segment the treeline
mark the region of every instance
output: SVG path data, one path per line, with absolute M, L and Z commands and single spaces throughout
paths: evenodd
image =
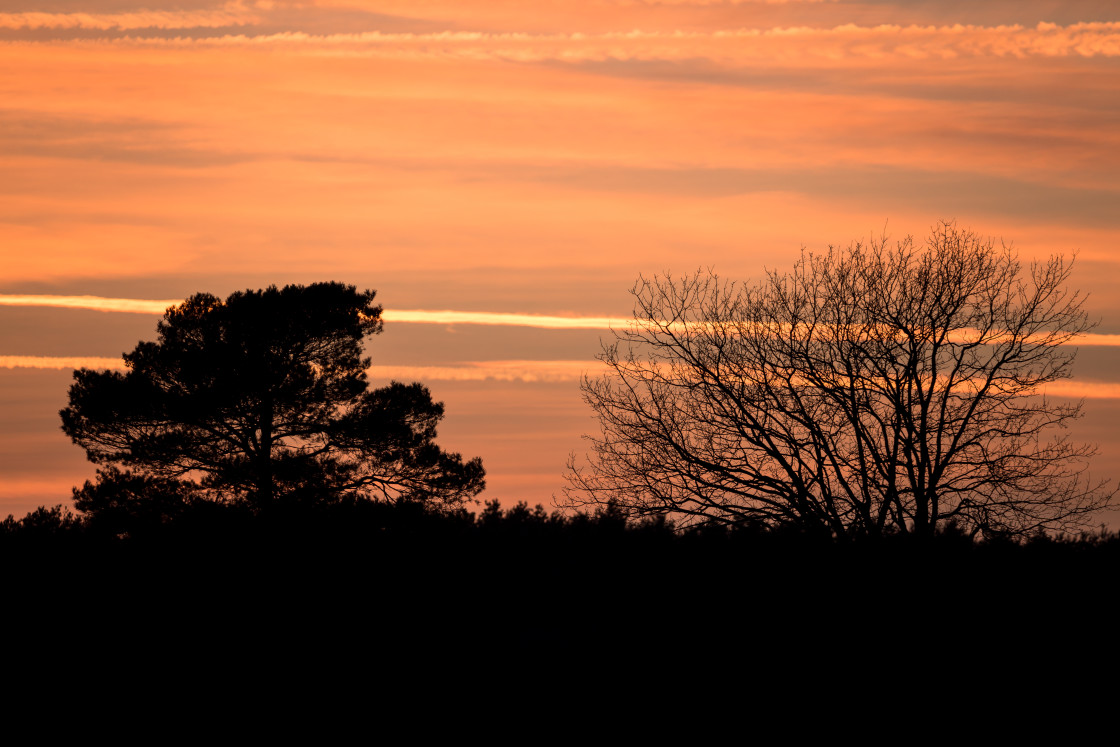
M 437 510 L 420 503 L 339 502 L 315 505 L 277 503 L 264 510 L 201 501 L 170 520 L 136 519 L 127 530 L 56 506 L 0 522 L 7 640 L 74 641 L 82 656 L 136 659 L 155 651 L 187 668 L 194 657 L 235 661 L 248 657 L 257 668 L 299 654 L 306 669 L 321 658 L 375 662 L 416 653 L 557 662 L 573 654 L 600 656 L 681 648 L 689 655 L 715 655 L 724 650 L 769 660 L 817 661 L 820 655 L 850 666 L 866 657 L 905 657 L 912 646 L 953 646 L 960 635 L 987 650 L 1011 645 L 1044 652 L 1051 643 L 1064 645 L 1111 615 L 1110 589 L 1120 568 L 1120 539 L 1114 534 L 1037 538 L 1024 542 L 976 542 L 952 530 L 922 541 L 899 537 L 845 542 L 795 531 L 758 528 L 679 530 L 663 519 L 632 523 L 613 510 L 564 514 L 522 504 L 503 509 L 495 500 L 476 510 Z
M 929 539 L 900 534 L 871 538 L 839 538 L 792 527 L 758 525 L 678 527 L 662 516 L 634 521 L 610 504 L 591 511 L 551 511 L 521 503 L 504 509 L 495 499 L 473 510 L 417 501 L 379 502 L 353 499 L 311 503 L 277 501 L 265 506 L 197 500 L 157 505 L 141 502 L 85 514 L 60 506 L 39 508 L 20 519 L 10 515 L 0 523 L 0 557 L 10 560 L 39 558 L 76 567 L 103 558 L 145 559 L 156 563 L 211 558 L 232 564 L 246 559 L 287 569 L 301 563 L 317 572 L 350 573 L 375 561 L 402 577 L 423 573 L 477 579 L 493 573 L 536 575 L 543 579 L 577 578 L 585 585 L 604 575 L 625 572 L 634 584 L 735 587 L 770 583 L 845 587 L 848 591 L 896 585 L 908 587 L 949 587 L 988 586 L 980 577 L 986 570 L 1003 569 L 1009 582 L 1042 583 L 1049 577 L 1066 583 L 1120 569 L 1120 534 L 1103 530 L 1074 536 L 1039 533 L 1031 538 L 974 539 L 950 525 Z
M 575 543 L 626 542 L 661 548 L 764 548 L 795 547 L 802 551 L 830 548 L 837 552 L 884 551 L 921 548 L 927 551 L 964 551 L 978 556 L 1009 552 L 1025 556 L 1040 553 L 1106 555 L 1120 548 L 1120 533 L 1104 530 L 1073 535 L 1038 533 L 1025 539 L 1019 536 L 973 539 L 953 525 L 941 527 L 932 540 L 901 534 L 887 534 L 878 538 L 836 537 L 792 526 L 706 524 L 683 528 L 661 515 L 635 521 L 610 503 L 592 511 L 550 510 L 539 504 L 531 508 L 525 501 L 504 509 L 498 500 L 487 501 L 478 511 L 420 501 L 379 502 L 362 499 L 309 502 L 277 500 L 263 508 L 244 502 L 224 503 L 201 499 L 147 503 L 136 501 L 87 513 L 74 511 L 64 505 L 41 506 L 18 519 L 10 513 L 0 524 L 0 547 L 32 549 L 37 546 L 139 546 L 156 541 L 244 542 L 258 540 L 300 542 L 328 541 L 333 545 L 350 542 L 368 545 L 431 534 L 431 541 L 470 538 L 485 541 L 519 541 Z

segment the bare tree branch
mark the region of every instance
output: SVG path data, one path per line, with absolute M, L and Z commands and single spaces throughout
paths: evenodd
M 634 288 L 634 321 L 604 346 L 600 359 L 612 370 L 607 376 L 582 381 L 583 398 L 597 413 L 602 435 L 590 437 L 591 451 L 585 464 L 571 458 L 564 502 L 571 507 L 612 504 L 635 516 L 670 514 L 683 525 L 707 522 L 785 524 L 824 528 L 837 535 L 906 532 L 928 534 L 951 521 L 975 533 L 1011 535 L 1086 527 L 1093 513 L 1112 504 L 1114 493 L 1105 483 L 1088 483 L 1085 470 L 1095 448 L 1053 434 L 1081 415 L 1081 402 L 1058 402 L 1043 395 L 1045 385 L 1071 376 L 1077 336 L 1092 329 L 1080 294 L 1065 288 L 1073 264 L 1061 256 L 1023 268 L 1010 248 L 942 222 L 919 249 L 910 237 L 889 247 L 885 238 L 802 256 L 789 273 L 772 272 L 753 286 L 724 281 L 712 272 L 639 279 Z

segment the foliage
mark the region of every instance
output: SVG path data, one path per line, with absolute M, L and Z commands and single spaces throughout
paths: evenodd
M 0 537 L 9 537 L 18 536 L 26 540 L 42 542 L 80 533 L 84 528 L 82 517 L 60 504 L 49 508 L 41 506 L 30 512 L 21 519 L 17 520 L 10 514 L 0 522 Z
M 234 293 L 225 300 L 201 293 L 168 310 L 158 326 L 158 342 L 143 342 L 124 356 L 127 372 L 77 370 L 69 394 L 69 406 L 61 411 L 63 431 L 97 464 L 122 466 L 130 472 L 100 472 L 105 487 L 87 484 L 77 495 L 82 507 L 116 513 L 144 498 L 157 513 L 185 500 L 184 490 L 208 499 L 266 505 L 278 499 L 316 501 L 355 496 L 393 501 L 403 497 L 457 504 L 476 495 L 484 486 L 482 462 L 442 451 L 433 441 L 444 409 L 421 384 L 394 383 L 371 391 L 366 380 L 363 337 L 381 332 L 380 307 L 373 305 L 374 293 L 334 282 Z
M 181 518 L 200 500 L 196 493 L 196 486 L 188 481 L 120 470 L 114 467 L 98 470 L 96 481 L 86 481 L 81 488 L 75 488 L 73 492 L 74 507 L 87 516 L 90 528 L 97 532 L 126 536 L 136 531 L 144 531 L 153 526 L 164 525 Z
M 936 226 L 922 249 L 909 238 L 889 247 L 885 238 L 820 254 L 804 253 L 790 273 L 771 272 L 754 286 L 728 283 L 712 273 L 638 280 L 633 323 L 603 349 L 609 374 L 581 386 L 602 427 L 586 466 L 570 460 L 567 506 L 617 504 L 633 516 L 667 514 L 684 525 L 702 523 L 794 525 L 838 535 L 931 534 L 951 521 L 971 534 L 1027 536 L 1038 531 L 1076 529 L 1112 500 L 1113 492 L 1083 477 L 1093 447 L 1072 443 L 1060 430 L 1080 415 L 1081 403 L 1043 396 L 1046 385 L 1070 376 L 1077 336 L 1092 328 L 1078 294 L 1065 289 L 1072 264 L 1059 256 L 1023 269 L 1013 252 L 949 223 Z

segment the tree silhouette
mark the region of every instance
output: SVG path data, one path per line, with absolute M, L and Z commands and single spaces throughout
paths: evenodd
M 726 282 L 710 272 L 636 283 L 634 320 L 599 356 L 611 369 L 607 376 L 582 382 L 584 398 L 596 411 L 602 430 L 585 465 L 570 459 L 566 503 L 570 506 L 615 503 L 633 516 L 667 514 L 683 525 L 708 522 L 816 527 L 839 536 L 900 532 L 926 535 L 952 524 L 973 534 L 1009 535 L 1084 527 L 1091 513 L 1110 504 L 1114 493 L 1084 478 L 1092 447 L 1071 443 L 1065 435 L 1046 436 L 1080 415 L 1081 403 L 1046 398 L 1044 386 L 1070 376 L 1077 335 L 1092 328 L 1078 293 L 1064 289 L 1072 264 L 1058 256 L 1024 270 L 1011 250 L 946 222 L 933 229 L 924 250 L 907 239 L 889 248 L 885 239 L 802 256 L 788 275 L 771 271 L 763 281 L 749 287 Z
M 444 409 L 422 385 L 393 382 L 388 387 L 369 390 L 365 372 L 370 360 L 362 357 L 364 336 L 381 332 L 380 306 L 373 306 L 374 293 L 332 282 L 234 293 L 224 301 L 208 294 L 196 294 L 179 306 L 168 309 L 158 327 L 158 342 L 142 342 L 125 356 L 126 373 L 78 369 L 69 392 L 69 406 L 60 412 L 63 430 L 96 463 L 126 467 L 130 472 L 101 471 L 100 478 L 126 488 L 128 495 L 110 499 L 111 491 L 87 484 L 81 494 L 91 508 L 133 506 L 136 489 L 156 486 L 161 501 L 181 496 L 185 480 L 198 497 L 266 505 L 281 497 L 322 500 L 354 495 L 391 501 L 402 497 L 456 503 L 474 496 L 484 487 L 484 472 L 479 458 L 464 462 L 458 454 L 445 453 L 433 441 Z

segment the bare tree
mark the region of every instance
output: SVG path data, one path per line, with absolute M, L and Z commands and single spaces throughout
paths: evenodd
M 566 505 L 614 504 L 633 516 L 669 514 L 685 525 L 703 522 L 785 524 L 824 528 L 837 535 L 877 534 L 894 531 L 928 535 L 951 521 L 975 534 L 1010 535 L 1084 527 L 1093 512 L 1111 505 L 1114 492 L 1086 478 L 1087 463 L 1096 448 L 1071 442 L 1061 430 L 1081 413 L 1082 403 L 1046 397 L 1045 385 L 1070 376 L 1077 335 L 1092 329 L 1080 294 L 1065 289 L 1073 264 L 1060 256 L 1023 268 L 1011 249 L 945 222 L 935 227 L 922 249 L 909 238 L 889 247 L 885 238 L 817 254 L 805 252 L 789 274 L 771 271 L 762 282 L 746 286 L 724 281 L 710 271 L 676 279 L 667 276 L 637 281 L 634 320 L 600 354 L 610 373 L 581 383 L 584 395 L 602 426 L 585 464 L 570 459 Z

